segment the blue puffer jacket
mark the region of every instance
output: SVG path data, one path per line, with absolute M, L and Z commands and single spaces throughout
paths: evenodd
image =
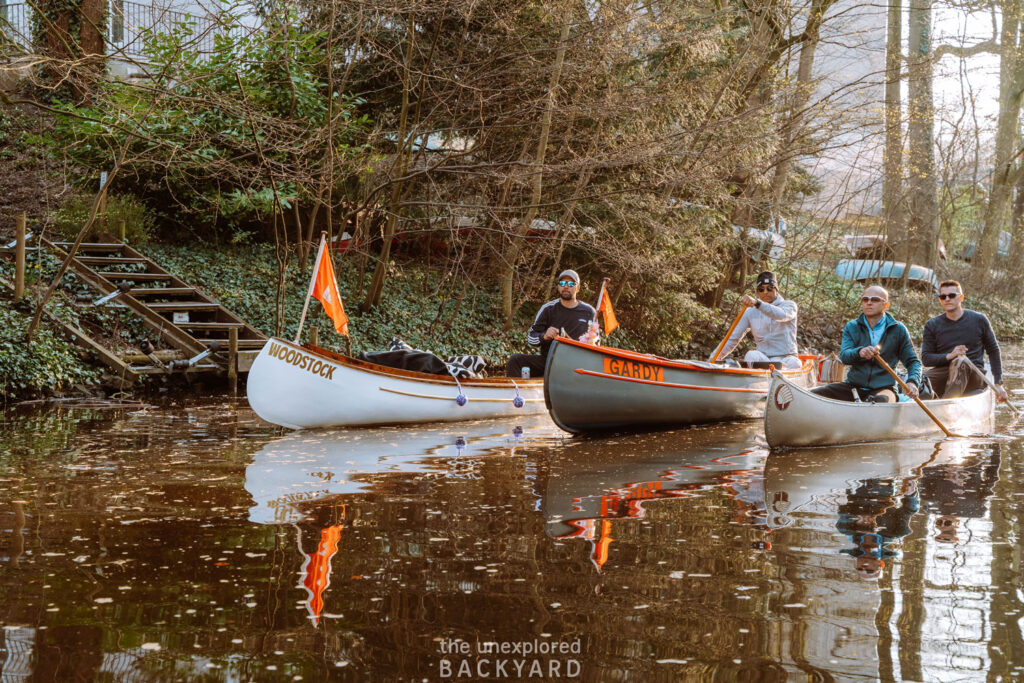
M 844 328 L 840 356 L 840 361 L 849 367 L 846 381 L 855 387 L 871 389 L 889 387 L 895 384 L 894 380 L 875 359 L 865 360 L 859 356 L 860 349 L 871 344 L 869 326 L 863 314 L 856 319 L 849 321 Z M 902 362 L 908 373 L 907 381 L 920 385 L 922 365 L 913 347 L 908 330 L 903 324 L 896 321 L 890 313 L 884 313 L 885 326 L 881 338 L 881 356 L 894 370 L 898 362 Z

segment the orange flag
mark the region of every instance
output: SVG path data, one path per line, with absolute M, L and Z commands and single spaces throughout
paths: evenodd
M 597 308 L 598 312 L 604 315 L 604 334 L 607 335 L 616 329 L 619 325 L 616 319 L 606 287 L 602 285 L 602 288 Z
M 311 294 L 321 301 L 327 315 L 333 320 L 336 330 L 339 334 L 348 335 L 348 318 L 344 310 L 330 256 L 322 243 L 316 266 L 316 274 Z

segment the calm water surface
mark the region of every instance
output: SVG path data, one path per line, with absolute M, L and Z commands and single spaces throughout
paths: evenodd
M 967 440 L 922 441 L 768 454 L 757 422 L 591 439 L 568 438 L 545 417 L 447 426 L 291 433 L 262 424 L 242 403 L 203 401 L 140 409 L 57 409 L 7 412 L 0 430 L 0 673 L 3 681 L 138 680 L 455 680 L 506 679 L 614 681 L 743 680 L 1010 680 L 1024 676 L 1024 583 L 1020 545 L 1024 491 L 1023 425 L 1000 408 L 998 435 Z M 1024 386 L 1024 361 L 1007 362 L 1010 389 Z

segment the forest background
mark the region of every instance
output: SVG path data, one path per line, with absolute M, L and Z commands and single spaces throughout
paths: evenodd
M 966 283 L 970 306 L 989 313 L 1002 339 L 1024 338 L 1024 321 L 1017 311 L 1024 260 L 1024 174 L 1019 122 L 1024 76 L 1021 0 L 968 3 L 894 0 L 884 7 L 832 0 L 781 2 L 379 0 L 218 5 L 201 25 L 192 20 L 142 36 L 145 55 L 125 78 L 109 75 L 122 47 L 112 44 L 110 8 L 100 0 L 33 0 L 32 40 L 0 39 L 0 238 L 11 239 L 15 215 L 24 210 L 38 233 L 103 238 L 124 223 L 126 238 L 269 334 L 294 334 L 320 232 L 327 232 L 351 323 L 354 350 L 381 348 L 394 336 L 441 353 L 482 353 L 494 365 L 524 346 L 522 333 L 563 267 L 583 273 L 583 299 L 593 302 L 605 276 L 622 326 L 606 343 L 678 357 L 705 357 L 722 336 L 758 269 L 771 267 L 780 274 L 783 293 L 801 305 L 801 344 L 819 351 L 837 347 L 842 322 L 858 313 L 859 287 L 832 274 L 846 235 L 885 234 L 892 258 L 922 265 Z M 0 301 L 0 392 L 5 398 L 98 382 L 100 372 L 53 329 L 25 345 L 25 328 L 59 262 L 39 252 L 30 270 L 34 287 L 27 302 Z M 146 333 L 117 312 L 86 313 L 72 305 L 77 283 L 70 277 L 47 306 L 71 320 L 84 316 L 129 347 Z M 915 292 L 907 281 L 894 286 L 894 311 L 913 331 L 938 310 L 930 291 Z M 936 97 L 936 81 L 959 92 L 952 105 Z M 938 17 L 960 17 L 961 31 L 942 31 Z M 785 250 L 773 250 L 771 240 L 785 232 Z M 0 276 L 10 279 L 11 265 L 0 260 Z

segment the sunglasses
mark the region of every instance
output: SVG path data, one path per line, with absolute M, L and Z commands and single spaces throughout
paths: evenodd
M 938 294 L 937 297 L 939 300 L 948 299 L 953 299 L 960 296 L 959 291 L 954 293 L 950 293 Z
M 574 280 L 570 279 L 558 280 L 558 285 L 562 287 L 571 287 L 576 285 L 578 283 Z
M 765 285 L 757 287 L 757 292 L 770 292 L 775 290 L 775 287 L 772 285 Z
M 862 303 L 880 303 L 888 301 L 882 297 L 876 296 L 862 296 L 861 299 Z

